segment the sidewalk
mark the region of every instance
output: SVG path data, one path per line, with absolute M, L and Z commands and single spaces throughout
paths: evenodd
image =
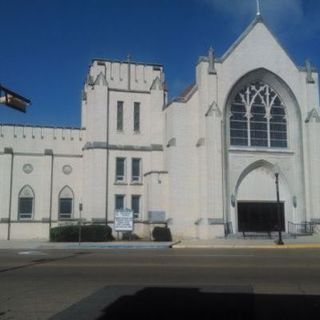
M 0 249 L 9 249 L 16 250 L 20 249 L 27 250 L 37 250 L 60 249 L 67 249 L 71 250 L 78 249 L 163 249 L 170 248 L 175 242 L 163 242 L 141 241 L 123 241 L 101 242 L 83 242 L 79 244 L 78 242 L 49 242 L 45 240 L 0 240 Z
M 183 240 L 179 243 L 173 245 L 172 248 L 236 248 L 269 249 L 278 249 L 311 248 L 320 248 L 320 234 L 315 234 L 311 236 L 301 236 L 294 238 L 289 238 L 283 239 L 284 245 L 277 245 L 275 242 L 276 239 L 257 239 L 229 238 L 225 238 L 209 240 Z
M 0 240 L 0 249 L 11 249 L 16 250 L 20 249 L 27 250 L 37 250 L 60 249 L 72 250 L 79 249 L 163 249 L 172 248 L 176 249 L 193 248 L 226 248 L 269 249 L 320 248 L 320 234 L 316 234 L 311 236 L 298 237 L 294 238 L 287 238 L 283 239 L 284 245 L 280 246 L 275 243 L 275 239 L 254 239 L 232 238 L 224 238 L 209 240 L 184 240 L 172 242 L 137 241 L 117 241 L 92 243 L 88 242 L 76 243 L 52 243 L 45 240 Z

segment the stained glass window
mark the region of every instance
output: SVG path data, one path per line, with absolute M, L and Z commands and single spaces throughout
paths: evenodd
M 248 85 L 241 90 L 234 98 L 231 105 L 230 128 L 230 144 L 233 146 L 245 146 L 262 147 L 283 148 L 287 148 L 287 125 L 285 108 L 276 92 L 268 85 L 261 82 L 256 82 Z

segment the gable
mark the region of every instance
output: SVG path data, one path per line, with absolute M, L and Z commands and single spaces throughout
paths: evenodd
M 220 60 L 222 63 L 226 63 L 235 59 L 241 59 L 242 63 L 246 63 L 255 64 L 251 68 L 264 67 L 273 70 L 283 63 L 288 67 L 299 70 L 293 60 L 277 39 L 268 28 L 265 24 L 261 16 L 257 16 L 253 22 L 249 26 L 240 36 L 235 42 L 225 53 Z

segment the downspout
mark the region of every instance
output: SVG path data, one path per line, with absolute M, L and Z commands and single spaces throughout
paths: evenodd
M 109 114 L 110 106 L 109 108 L 110 102 L 109 104 L 110 98 L 110 93 L 108 88 L 107 87 L 108 92 L 107 93 L 107 119 L 106 142 L 106 210 L 105 214 L 106 218 L 106 225 L 108 225 L 108 219 L 109 193 L 109 150 Z
M 53 177 L 54 159 L 54 155 L 52 150 L 50 149 L 46 149 L 45 151 L 45 155 L 47 155 L 51 157 L 51 165 L 50 182 L 50 195 L 49 212 L 49 235 L 50 237 L 50 232 L 52 225 L 52 214 L 53 196 Z
M 109 108 L 109 98 L 110 96 L 108 86 L 107 88 L 108 92 L 107 93 L 107 113 L 106 126 L 107 124 L 106 133 L 106 192 L 105 196 L 106 200 L 105 215 L 105 224 L 108 225 L 108 207 L 109 203 L 108 199 L 109 187 Z M 97 64 L 104 67 L 104 75 L 106 82 L 107 80 L 107 68 L 105 63 L 100 61 Z
M 11 148 L 4 148 L 4 153 L 7 154 L 11 154 L 11 160 L 10 179 L 10 183 L 9 190 L 10 188 L 9 195 L 9 202 L 8 223 L 7 240 L 10 240 L 11 226 L 12 202 L 12 198 L 13 180 L 13 172 L 14 156 L 13 149 Z

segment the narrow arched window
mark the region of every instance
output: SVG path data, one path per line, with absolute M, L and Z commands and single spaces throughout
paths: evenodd
M 58 213 L 59 220 L 67 219 L 71 219 L 72 218 L 73 208 L 73 193 L 70 187 L 66 186 L 60 191 L 59 196 L 59 215 Z
M 28 220 L 32 219 L 33 215 L 34 205 L 34 193 L 32 189 L 29 185 L 27 185 L 23 187 L 19 193 L 18 206 L 18 220 Z
M 270 126 L 270 143 L 271 147 L 281 147 L 286 148 L 287 146 L 287 125 L 285 109 L 281 102 L 278 96 L 275 100 L 273 105 L 271 109 Z
M 261 82 L 255 82 L 246 86 L 237 93 L 231 104 L 230 127 L 230 145 L 235 146 L 269 147 L 276 148 L 287 148 L 287 125 L 285 109 L 278 94 L 268 85 Z

